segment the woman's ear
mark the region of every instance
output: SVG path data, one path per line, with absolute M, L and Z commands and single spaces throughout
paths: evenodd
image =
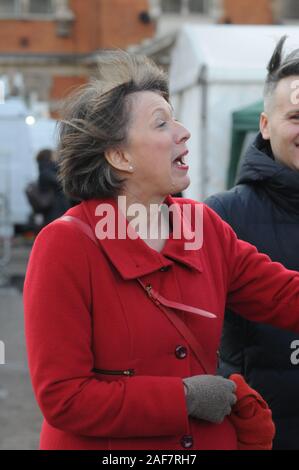
M 120 171 L 125 171 L 131 173 L 133 169 L 132 164 L 131 166 L 130 158 L 127 152 L 122 149 L 118 148 L 112 148 L 105 151 L 105 157 L 106 159 L 113 168 Z
M 264 112 L 262 112 L 260 116 L 260 131 L 264 140 L 268 140 L 270 139 L 269 124 L 269 120 L 268 115 Z

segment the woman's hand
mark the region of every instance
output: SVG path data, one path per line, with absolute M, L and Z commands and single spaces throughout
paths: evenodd
M 220 376 L 206 375 L 198 375 L 183 379 L 185 390 L 188 414 L 194 418 L 201 419 L 214 423 L 218 423 L 222 422 L 225 416 L 230 414 L 232 406 L 236 403 L 236 397 L 235 393 L 236 387 L 235 383 L 231 380 L 226 379 Z

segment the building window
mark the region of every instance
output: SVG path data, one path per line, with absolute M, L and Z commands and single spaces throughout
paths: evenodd
M 298 0 L 286 0 L 283 2 L 281 2 L 281 15 L 283 19 L 298 19 L 299 17 L 299 5 Z
M 8 16 L 13 15 L 11 16 L 18 14 L 18 8 L 17 10 L 18 4 L 19 3 L 15 0 L 0 0 L 0 16 Z
M 199 13 L 205 13 L 205 0 L 189 0 L 189 10 L 190 12 Z
M 201 13 L 201 14 L 205 13 L 206 9 L 207 0 L 160 0 L 160 8 L 163 13 Z
M 180 13 L 182 5 L 181 4 L 181 0 L 161 0 L 161 6 L 162 12 L 169 13 Z
M 54 13 L 53 5 L 53 1 L 51 0 L 30 0 L 29 5 L 29 9 L 28 13 L 31 14 L 49 14 Z
M 50 15 L 54 14 L 54 0 L 0 0 L 0 17 L 21 17 L 31 15 Z

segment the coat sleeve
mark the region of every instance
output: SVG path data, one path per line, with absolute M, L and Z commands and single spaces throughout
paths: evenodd
M 249 320 L 266 323 L 295 332 L 299 332 L 299 272 L 288 270 L 281 264 L 273 261 L 266 255 L 259 253 L 253 245 L 238 239 L 235 233 L 228 224 L 223 221 L 213 211 L 212 216 L 223 251 L 224 261 L 227 267 L 227 307 L 243 316 Z
M 227 195 L 225 193 L 221 193 L 218 195 L 213 195 L 207 198 L 204 202 L 207 206 L 214 210 L 222 219 L 223 220 L 229 223 L 229 219 L 225 206 L 222 202 L 223 198 Z
M 219 355 L 218 374 L 228 377 L 232 374 L 240 374 L 244 375 L 244 349 L 246 342 L 246 337 L 247 325 L 250 323 L 246 319 L 226 308 L 224 319 Z M 215 211 L 224 221 L 231 225 L 231 211 L 233 196 L 230 192 L 227 191 L 211 196 L 205 200 L 205 204 Z
M 230 374 L 237 373 L 243 375 L 245 374 L 244 360 L 245 354 L 244 348 L 247 343 L 246 331 L 246 327 L 249 322 L 239 315 L 227 309 L 226 308 L 219 353 L 218 373 L 223 376 L 228 378 Z
M 226 308 L 225 314 L 221 341 L 221 345 L 219 351 L 219 356 L 218 373 L 225 377 L 229 377 L 231 374 L 236 373 L 244 375 L 244 350 L 247 340 L 246 336 L 248 328 L 251 323 L 246 319 Z M 232 226 L 231 221 L 231 215 L 232 201 L 235 196 L 226 191 L 226 192 L 211 196 L 204 201 L 206 205 L 215 211 L 221 218 L 223 220 Z
M 183 385 L 181 377 L 165 377 L 137 376 L 109 382 L 99 381 L 93 373 L 94 361 L 92 347 L 92 293 L 86 243 L 90 243 L 86 237 L 66 224 L 57 222 L 47 226 L 36 239 L 29 261 L 24 288 L 25 330 L 30 372 L 34 391 L 41 410 L 48 423 L 58 429 L 83 436 L 128 438 L 127 437 L 165 436 L 185 434 L 188 430 L 188 419 Z

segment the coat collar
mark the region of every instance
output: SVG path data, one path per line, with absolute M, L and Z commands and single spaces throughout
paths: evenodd
M 165 267 L 170 266 L 177 262 L 191 269 L 202 272 L 201 250 L 186 250 L 184 246 L 185 242 L 189 243 L 191 239 L 185 238 L 187 230 L 183 232 L 181 239 L 174 239 L 171 234 L 169 239 L 167 239 L 162 251 L 160 253 L 150 248 L 139 236 L 133 240 L 128 237 L 123 239 L 119 238 L 106 238 L 99 240 L 100 245 L 108 258 L 123 278 L 129 280 L 152 273 Z M 84 213 L 84 215 L 94 232 L 96 233 L 96 226 L 107 214 L 97 215 L 97 208 L 101 204 L 107 204 L 113 208 L 115 214 L 118 213 L 117 201 L 113 199 L 91 199 L 80 204 L 80 208 Z M 186 225 L 186 221 L 182 212 L 182 206 L 185 199 L 174 199 L 168 195 L 164 202 L 168 205 L 175 204 L 175 209 L 182 223 Z M 124 223 L 127 228 L 128 224 L 125 218 Z M 118 226 L 116 221 L 116 234 Z

